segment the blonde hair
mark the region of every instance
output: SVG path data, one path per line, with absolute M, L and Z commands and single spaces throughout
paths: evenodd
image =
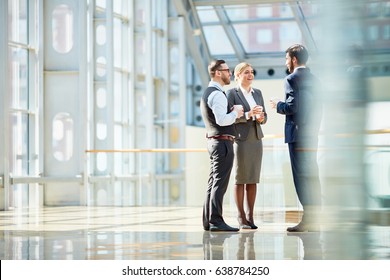
M 237 83 L 237 75 L 242 73 L 244 69 L 248 67 L 252 67 L 252 65 L 246 62 L 242 62 L 237 65 L 236 66 L 234 70 L 234 75 L 235 77 L 234 79 Z

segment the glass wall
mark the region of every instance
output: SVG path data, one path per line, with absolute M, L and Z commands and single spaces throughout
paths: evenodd
M 10 133 L 5 133 L 9 146 L 9 151 L 8 155 L 9 163 L 9 172 L 15 177 L 19 177 L 35 175 L 37 171 L 37 144 L 34 136 L 38 134 L 38 110 L 37 106 L 38 94 L 36 85 L 38 81 L 37 76 L 37 62 L 36 58 L 37 36 L 38 30 L 34 24 L 37 19 L 37 9 L 35 1 L 20 0 L 16 1 L 8 1 L 8 71 L 9 87 L 7 92 L 10 98 L 10 104 L 7 104 L 10 113 L 8 118 Z M 29 201 L 29 197 L 36 186 L 33 184 L 18 183 L 8 189 L 8 196 L 6 199 L 9 203 L 9 207 L 32 207 L 40 201 Z
M 108 149 L 115 152 L 94 152 L 89 154 L 93 180 L 92 189 L 87 199 L 87 205 L 133 205 L 178 203 L 182 198 L 184 176 L 176 176 L 182 172 L 181 163 L 184 155 L 165 153 L 138 153 L 136 149 L 166 148 L 183 147 L 185 122 L 183 116 L 185 109 L 181 104 L 185 93 L 180 88 L 182 80 L 179 61 L 184 61 L 184 52 L 178 52 L 184 45 L 184 39 L 177 40 L 177 34 L 170 29 L 181 29 L 168 21 L 178 21 L 175 17 L 169 14 L 170 3 L 165 1 L 126 1 L 96 1 L 93 15 L 95 40 L 90 42 L 93 46 L 96 65 L 93 88 L 95 93 L 93 97 L 95 101 L 93 120 L 95 127 L 90 147 L 96 151 Z M 169 88 L 171 79 L 176 88 Z M 169 63 L 175 61 L 174 65 Z
M 207 84 L 201 73 L 207 70 L 201 65 L 208 53 L 226 58 L 232 68 L 238 60 L 246 60 L 267 69 L 277 65 L 274 76 L 262 72 L 262 68 L 257 68 L 257 78 L 266 100 L 276 93 L 283 93 L 282 80 L 285 76 L 284 48 L 294 40 L 314 46 L 320 42 L 320 14 L 325 8 L 303 0 L 299 6 L 284 3 L 249 5 L 204 6 L 199 0 L 184 11 L 179 10 L 179 1 L 137 0 L 64 1 L 57 3 L 50 1 L 6 1 L 8 23 L 3 30 L 7 37 L 7 88 L 1 91 L 8 96 L 4 109 L 9 116 L 3 121 L 8 129 L 4 151 L 7 161 L 2 167 L 3 185 L 7 185 L 6 208 L 65 204 L 98 205 L 181 205 L 202 203 L 204 186 L 208 171 L 208 161 L 206 152 L 194 160 L 195 168 L 186 164 L 194 155 L 181 149 L 205 149 L 203 124 L 199 110 L 200 98 Z M 364 21 L 356 25 L 353 12 L 349 10 L 347 20 L 343 19 L 343 33 L 350 31 L 351 40 L 359 40 L 368 46 L 363 61 L 368 72 L 366 82 L 371 98 L 366 107 L 367 125 L 364 130 L 370 133 L 363 137 L 366 145 L 364 157 L 367 170 L 367 194 L 369 207 L 381 207 L 390 190 L 388 175 L 388 120 L 383 117 L 388 107 L 387 87 L 388 83 L 388 35 L 389 1 L 369 1 L 357 12 Z M 257 203 L 262 207 L 300 207 L 290 189 L 291 185 L 285 147 L 281 136 L 275 140 L 266 140 L 267 152 L 260 188 L 265 198 Z M 268 137 L 283 133 L 283 118 L 272 117 L 272 125 L 263 127 Z M 338 120 L 342 120 L 348 131 L 350 117 L 340 104 Z M 314 51 L 312 70 L 321 75 L 323 65 Z M 80 16 L 79 9 L 86 12 L 86 17 Z M 196 133 L 188 132 L 195 127 L 199 129 Z M 199 41 L 206 45 L 191 44 Z M 162 149 L 149 153 L 150 149 Z

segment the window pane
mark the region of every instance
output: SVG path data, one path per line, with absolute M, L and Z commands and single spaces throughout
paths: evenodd
M 122 142 L 123 138 L 122 134 L 123 128 L 121 124 L 115 124 L 114 127 L 114 133 L 115 137 L 114 142 L 114 147 L 115 149 L 119 149 L 123 148 Z M 123 162 L 118 162 L 118 164 L 116 164 L 118 169 L 121 170 L 121 168 L 123 164 Z M 121 155 L 115 155 L 115 159 L 121 158 Z
M 100 7 L 105 9 L 106 7 L 106 1 L 104 0 L 96 0 L 96 6 Z
M 66 5 L 60 5 L 54 9 L 52 17 L 52 41 L 53 47 L 57 52 L 62 53 L 68 53 L 72 49 L 73 45 L 73 36 L 74 38 L 73 29 L 73 13 L 71 9 Z
M 10 165 L 10 171 L 12 174 L 17 176 L 28 175 L 28 118 L 27 114 L 16 113 L 11 115 L 10 120 L 11 121 L 10 126 L 11 130 L 10 149 L 12 151 L 12 155 Z
M 17 109 L 28 109 L 28 51 L 24 49 L 16 48 L 10 48 L 10 68 L 11 88 L 12 95 L 11 102 L 11 107 Z
M 28 1 L 26 0 L 8 0 L 9 26 L 9 39 L 16 42 L 28 44 L 28 38 Z
M 179 67 L 177 67 L 177 62 L 179 59 L 179 50 L 177 46 L 175 45 L 171 45 L 169 51 L 169 55 L 170 83 L 169 83 L 171 94 L 175 93 L 176 95 L 179 90 L 179 79 L 180 75 L 179 71 Z
M 117 1 L 113 1 L 113 9 L 114 13 L 120 14 L 124 14 L 124 12 L 122 8 L 122 0 L 115 0 Z
M 225 32 L 222 27 L 223 26 L 204 26 L 204 31 L 206 39 L 208 43 L 209 48 L 212 55 L 222 55 L 233 54 L 234 50 Z M 215 35 L 218 34 L 218 36 Z
M 135 2 L 135 15 L 136 25 L 145 25 L 146 1 L 142 0 L 138 0 L 136 1 Z
M 113 33 L 115 43 L 113 47 L 114 47 L 114 66 L 117 67 L 121 67 L 123 66 L 122 49 L 122 23 L 120 19 L 116 18 L 114 18 L 114 35 Z
M 102 172 L 105 171 L 107 168 L 107 154 L 103 153 L 97 153 L 96 158 L 96 168 L 99 169 L 97 170 Z
M 123 98 L 122 94 L 124 94 L 122 91 L 122 80 L 126 80 L 122 77 L 122 72 L 115 71 L 114 74 L 114 109 L 115 107 L 114 114 L 114 119 L 117 123 L 122 121 L 122 112 L 123 102 Z
M 282 3 L 277 3 L 273 4 L 266 4 L 252 5 L 232 6 L 226 7 L 226 12 L 228 16 L 231 21 L 248 20 L 256 20 L 263 19 L 261 20 L 267 19 L 272 20 L 278 18 L 286 19 L 293 18 L 293 14 L 289 5 Z
M 135 53 L 137 54 L 135 58 L 136 66 L 136 70 L 137 74 L 146 74 L 146 70 L 145 61 L 146 60 L 145 56 L 146 52 L 146 40 L 144 36 L 140 34 L 137 34 L 135 37 L 136 44 L 135 47 Z
M 234 25 L 234 27 L 238 36 L 241 41 L 244 48 L 247 53 L 266 52 L 275 52 L 284 51 L 289 46 L 295 43 L 301 43 L 302 39 L 302 34 L 296 22 L 271 22 L 267 23 L 262 23 L 240 24 Z M 256 37 L 252 35 L 256 33 Z
M 262 18 L 271 18 L 273 15 L 273 11 L 272 6 L 260 6 L 256 8 L 256 13 L 257 17 Z
M 209 6 L 205 7 L 198 7 L 197 10 L 199 18 L 202 23 L 217 22 L 218 22 L 218 17 L 213 7 Z

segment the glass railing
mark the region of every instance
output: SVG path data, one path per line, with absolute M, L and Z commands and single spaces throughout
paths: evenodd
M 95 171 L 89 170 L 84 174 L 89 174 L 86 201 L 86 205 L 166 205 L 197 206 L 202 205 L 209 172 L 209 161 L 206 148 L 188 149 L 152 149 L 96 150 L 86 151 L 90 169 L 95 166 Z M 302 209 L 295 195 L 287 146 L 283 141 L 283 137 L 271 136 L 266 136 L 263 140 L 264 151 L 256 204 L 263 209 L 273 208 Z M 374 208 L 386 206 L 380 198 L 390 195 L 390 145 L 374 145 L 375 137 L 386 138 L 390 135 L 386 129 L 378 131 L 371 131 L 367 136 L 367 144 L 364 151 L 367 193 L 367 205 Z M 326 188 L 327 176 L 332 173 L 326 165 L 326 155 L 330 152 L 324 147 L 320 146 L 318 152 L 318 162 L 320 170 L 321 182 L 326 182 L 322 188 Z M 110 172 L 105 173 L 98 170 L 99 162 L 102 158 L 110 164 Z M 232 193 L 228 191 L 225 202 L 230 205 L 233 201 Z M 233 167 L 229 188 L 233 187 L 235 174 Z M 348 174 L 353 180 L 354 174 Z M 320 143 L 325 140 L 320 139 Z
M 85 156 L 84 172 L 71 177 L 11 176 L 10 181 L 11 187 L 23 184 L 34 188 L 38 192 L 43 192 L 44 188 L 37 187 L 48 184 L 61 186 L 72 184 L 78 191 L 73 195 L 76 201 L 70 205 L 79 205 L 98 206 L 102 205 L 119 206 L 202 206 L 209 173 L 209 158 L 206 148 L 161 149 L 155 149 L 87 150 Z M 287 147 L 281 136 L 266 136 L 263 140 L 263 154 L 262 167 L 257 195 L 256 205 L 257 209 L 288 209 L 301 210 L 301 206 L 296 196 L 291 173 L 290 162 Z M 385 209 L 390 208 L 388 198 L 390 194 L 390 135 L 389 130 L 369 131 L 366 137 L 366 145 L 364 149 L 364 166 L 366 177 L 366 189 L 364 194 L 368 208 L 378 208 Z M 318 161 L 324 194 L 330 184 L 327 176 L 333 173 L 325 163 L 330 152 L 320 144 L 318 154 Z M 234 202 L 232 191 L 235 176 L 233 167 L 229 188 L 224 201 L 228 206 L 234 208 Z M 13 200 L 18 201 L 25 196 L 26 189 L 14 188 L 12 194 Z M 60 201 L 62 195 L 69 195 L 69 189 L 57 188 L 56 193 Z M 354 173 L 348 175 L 353 182 Z M 321 135 L 320 143 L 324 141 Z M 36 196 L 42 198 L 42 193 Z

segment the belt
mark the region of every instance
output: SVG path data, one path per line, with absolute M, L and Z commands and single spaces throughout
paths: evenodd
M 218 135 L 220 136 L 216 136 L 208 137 L 208 139 L 211 139 L 224 140 L 234 141 L 234 137 L 227 135 Z

